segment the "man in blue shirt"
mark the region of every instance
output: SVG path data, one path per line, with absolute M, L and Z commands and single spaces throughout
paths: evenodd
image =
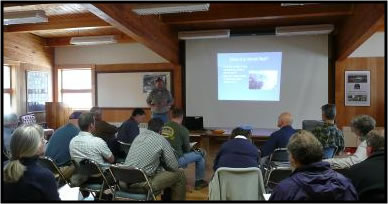
M 278 119 L 278 123 L 277 125 L 280 129 L 277 131 L 272 133 L 269 139 L 261 148 L 261 156 L 264 157 L 268 156 L 273 153 L 275 149 L 280 148 L 284 148 L 287 146 L 290 136 L 296 132 L 296 130 L 292 128 L 293 119 L 291 113 L 287 112 L 284 112 L 279 115 Z
M 82 112 L 73 112 L 69 118 L 69 123 L 63 126 L 56 130 L 49 140 L 45 153 L 45 155 L 53 159 L 57 166 L 59 166 L 63 173 L 66 178 L 70 178 L 75 168 L 71 164 L 71 159 L 69 151 L 69 145 L 72 138 L 79 134 L 80 130 L 78 126 L 78 119 Z

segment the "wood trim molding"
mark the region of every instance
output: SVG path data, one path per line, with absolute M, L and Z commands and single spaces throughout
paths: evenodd
M 146 63 L 142 64 L 138 63 L 140 64 L 116 64 L 96 65 L 94 70 L 98 73 L 103 72 L 137 72 L 152 71 L 166 71 L 173 70 L 178 66 L 170 63 Z

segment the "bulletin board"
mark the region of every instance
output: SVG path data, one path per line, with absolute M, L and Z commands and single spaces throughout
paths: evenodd
M 27 112 L 38 112 L 45 111 L 45 102 L 47 102 L 49 98 L 48 87 L 48 80 L 49 74 L 48 72 L 40 71 L 26 71 L 26 82 L 27 87 L 26 88 L 27 92 L 26 97 L 27 95 Z

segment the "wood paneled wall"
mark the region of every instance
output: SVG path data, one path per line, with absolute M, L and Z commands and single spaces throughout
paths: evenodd
M 151 72 L 155 71 L 159 72 L 166 71 L 172 71 L 172 79 L 173 81 L 172 86 L 174 101 L 174 105 L 177 107 L 182 108 L 182 86 L 181 71 L 181 67 L 170 63 L 149 63 L 147 64 L 121 64 L 99 65 L 95 65 L 95 73 L 112 72 Z M 135 107 L 129 107 L 127 108 L 103 108 L 102 115 L 103 120 L 111 122 L 122 122 L 128 119 L 132 112 Z M 150 117 L 151 113 L 149 108 L 145 108 L 147 122 Z
M 54 62 L 54 48 L 46 47 L 46 42 L 43 38 L 27 33 L 3 33 L 4 38 L 3 41 L 4 51 L 3 55 L 4 59 L 3 63 L 11 65 L 12 69 L 12 78 L 13 99 L 12 103 L 18 115 L 26 114 L 26 70 L 43 70 L 49 72 L 49 95 L 52 99 L 53 92 L 52 73 Z M 36 115 L 38 122 L 44 122 L 45 113 L 37 113 Z
M 385 72 L 384 57 L 375 57 L 371 58 L 348 58 L 342 61 L 337 61 L 336 65 L 335 76 L 336 82 L 335 102 L 337 109 L 337 123 L 338 127 L 342 129 L 343 126 L 349 126 L 351 119 L 358 115 L 365 114 L 369 115 L 376 119 L 376 126 L 385 126 L 386 123 L 385 118 L 385 100 L 386 96 L 385 87 Z M 371 103 L 369 107 L 365 107 L 345 106 L 345 71 L 370 71 L 371 91 L 370 95 L 371 99 Z

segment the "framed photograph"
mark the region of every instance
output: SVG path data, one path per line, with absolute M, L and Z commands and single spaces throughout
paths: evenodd
M 143 93 L 148 93 L 152 91 L 155 87 L 155 83 L 156 79 L 161 78 L 163 81 L 167 89 L 167 75 L 165 74 L 145 74 L 143 78 Z
M 370 71 L 345 71 L 345 106 L 370 106 Z
M 45 102 L 47 102 L 49 98 L 48 87 L 48 79 L 49 73 L 44 71 L 26 71 L 26 82 L 27 88 L 26 86 L 27 94 L 27 112 L 40 112 L 45 111 Z

